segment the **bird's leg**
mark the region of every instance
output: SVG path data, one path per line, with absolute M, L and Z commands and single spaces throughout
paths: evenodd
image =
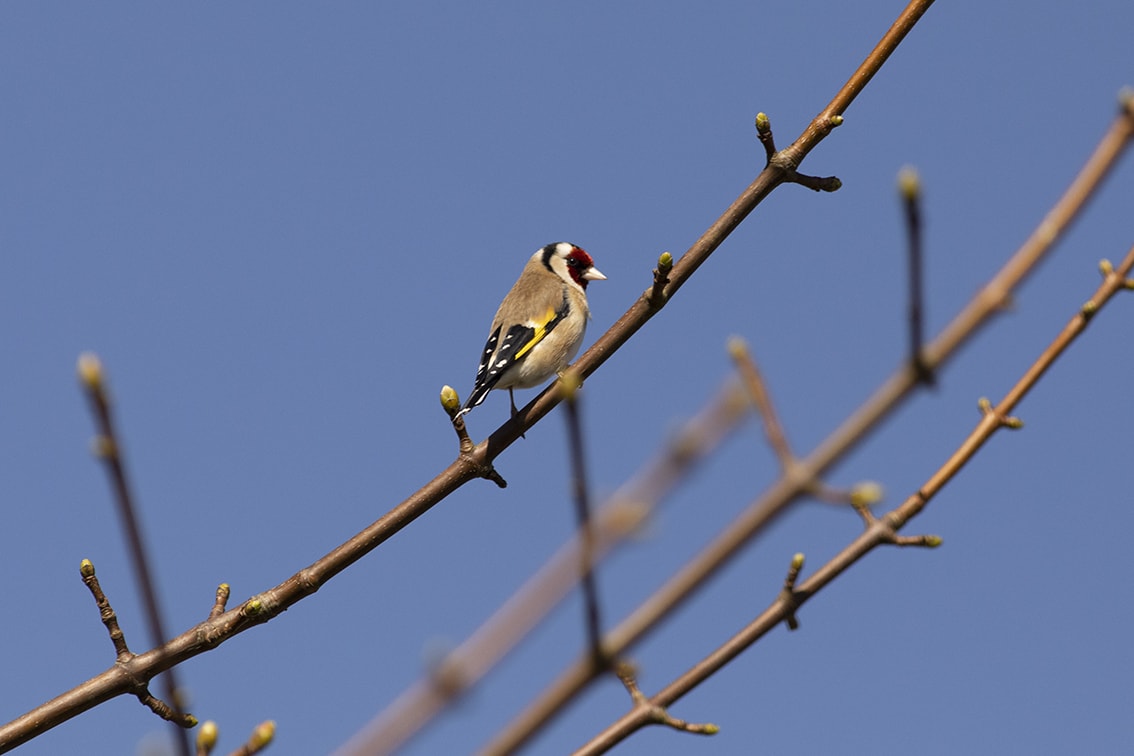
M 509 390 L 509 394 L 511 406 L 511 416 L 514 421 L 516 420 L 518 414 L 518 410 L 515 404 L 514 399 L 513 390 L 510 386 Z M 520 437 L 526 439 L 526 437 L 521 430 Z

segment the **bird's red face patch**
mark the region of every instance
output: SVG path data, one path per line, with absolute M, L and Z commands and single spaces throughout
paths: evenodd
M 568 269 L 573 280 L 581 287 L 585 290 L 589 281 L 583 275 L 588 269 L 592 268 L 594 264 L 592 259 L 588 253 L 582 249 L 574 246 L 565 258 Z

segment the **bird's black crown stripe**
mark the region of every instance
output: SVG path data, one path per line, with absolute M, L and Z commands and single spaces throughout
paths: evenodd
M 555 256 L 557 245 L 559 243 L 552 243 L 543 248 L 542 262 L 545 268 L 550 271 L 553 270 L 551 266 L 551 259 Z

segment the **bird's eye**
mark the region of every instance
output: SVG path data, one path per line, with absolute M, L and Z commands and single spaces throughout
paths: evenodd
M 567 264 L 572 267 L 580 267 L 580 262 L 577 258 L 568 257 L 566 260 Z

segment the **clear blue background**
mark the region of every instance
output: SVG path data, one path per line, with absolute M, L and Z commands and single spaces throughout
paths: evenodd
M 77 568 L 92 558 L 135 651 L 149 646 L 104 473 L 88 451 L 93 426 L 73 373 L 78 353 L 95 349 L 107 366 L 171 632 L 203 620 L 218 582 L 231 583 L 234 603 L 282 581 L 381 515 L 452 461 L 456 441 L 436 397 L 446 382 L 467 395 L 491 314 L 528 256 L 543 243 L 566 239 L 587 248 L 610 280 L 591 286 L 592 342 L 645 290 L 659 252 L 682 253 L 753 178 L 764 161 L 751 121 L 764 110 L 786 146 L 848 77 L 902 8 L 902 3 L 490 4 L 109 3 L 7 3 L 0 6 L 0 478 L 5 615 L 0 642 L 0 719 L 9 720 L 109 667 L 113 652 Z M 739 333 L 752 343 L 794 445 L 807 453 L 899 364 L 905 348 L 904 238 L 894 180 L 903 163 L 918 166 L 926 187 L 929 330 L 937 332 L 1036 226 L 1112 120 L 1118 89 L 1132 83 L 1134 6 L 1098 0 L 1082 3 L 938 3 L 803 167 L 845 182 L 833 196 L 782 186 L 721 248 L 664 312 L 586 383 L 585 407 L 595 491 L 610 492 L 648 458 L 678 419 L 693 414 L 729 373 L 725 339 Z M 715 740 L 650 729 L 620 747 L 624 754 L 875 753 L 1118 753 L 1133 740 L 1130 576 L 1133 300 L 1118 299 L 1019 410 L 1027 429 L 997 437 L 909 530 L 943 535 L 942 550 L 875 552 L 802 610 L 800 632 L 778 630 L 672 709 L 676 715 L 722 726 Z M 461 641 L 572 532 L 562 421 L 557 411 L 497 461 L 509 489 L 474 481 L 300 605 L 180 668 L 199 718 L 219 720 L 226 753 L 264 718 L 279 723 L 273 754 L 324 754 L 345 741 L 421 674 L 429 650 Z M 1096 286 L 1098 258 L 1120 258 L 1133 240 L 1129 155 L 1094 204 L 1001 317 L 829 478 L 836 486 L 876 478 L 896 504 L 939 466 L 976 422 L 978 396 L 1000 398 Z M 820 565 L 860 531 L 854 513 L 802 503 L 633 653 L 651 694 L 740 628 L 776 595 L 791 553 Z M 608 623 L 623 617 L 773 481 L 776 465 L 752 422 L 600 574 Z M 583 647 L 581 610 L 576 596 L 471 696 L 407 749 L 412 754 L 462 753 L 481 745 Z M 152 753 L 166 728 L 132 698 L 117 698 L 23 747 L 27 754 Z M 532 753 L 562 753 L 583 743 L 628 708 L 627 695 L 611 680 L 595 687 L 540 737 Z M 468 418 L 479 439 L 507 417 L 507 399 L 495 394 Z

